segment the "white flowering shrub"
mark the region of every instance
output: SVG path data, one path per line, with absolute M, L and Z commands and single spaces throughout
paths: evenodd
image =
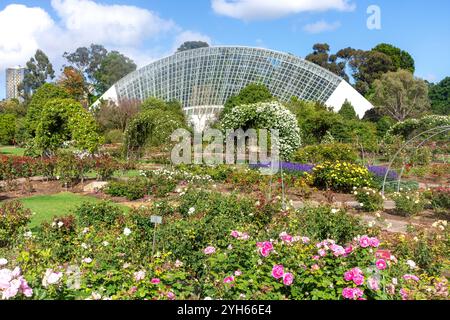
M 223 130 L 232 129 L 247 128 L 250 124 L 252 129 L 273 129 L 279 131 L 279 142 L 280 154 L 283 159 L 289 159 L 292 155 L 301 145 L 300 129 L 295 115 L 293 114 L 279 102 L 274 101 L 247 105 L 236 106 L 233 110 L 226 114 L 222 120 L 221 125 Z

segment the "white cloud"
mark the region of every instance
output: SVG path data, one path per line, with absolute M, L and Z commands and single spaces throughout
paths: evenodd
M 176 29 L 175 23 L 170 20 L 164 20 L 151 11 L 133 6 L 123 5 L 102 5 L 90 0 L 52 0 L 51 4 L 60 18 L 65 30 L 69 32 L 75 37 L 87 38 L 86 41 L 105 43 L 113 43 L 117 45 L 136 45 L 146 38 L 157 36 L 162 33 Z
M 337 29 L 341 26 L 341 22 L 337 21 L 333 23 L 329 23 L 323 20 L 314 23 L 305 25 L 303 29 L 307 32 L 310 33 L 315 34 L 323 32 L 332 31 L 336 30 Z
M 348 0 L 212 0 L 212 9 L 218 14 L 247 21 L 254 20 L 276 19 L 288 15 L 306 12 L 334 10 L 343 11 L 352 11 L 355 9 L 355 5 Z
M 54 19 L 43 9 L 39 7 L 29 7 L 24 5 L 12 4 L 0 9 L 0 100 L 4 95 L 4 69 L 10 66 L 25 65 L 37 49 L 41 49 L 47 54 L 57 70 L 64 63 L 62 55 L 66 51 L 70 52 L 81 46 L 88 46 L 92 43 L 100 43 L 110 50 L 118 50 L 134 59 L 138 66 L 142 66 L 161 57 L 172 53 L 176 49 L 170 46 L 180 45 L 182 40 L 202 40 L 211 43 L 211 39 L 201 33 L 185 30 L 169 19 L 163 19 L 156 13 L 146 9 L 129 5 L 107 5 L 91 0 L 52 0 L 51 5 L 55 13 Z

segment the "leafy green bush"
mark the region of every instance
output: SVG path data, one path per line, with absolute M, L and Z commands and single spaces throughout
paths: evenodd
M 0 146 L 1 144 L 5 145 L 9 145 L 13 143 L 15 137 L 16 129 L 16 116 L 12 114 L 0 114 Z
M 430 202 L 432 207 L 438 214 L 442 214 L 447 217 L 450 217 L 450 188 L 440 187 L 442 188 L 437 188 L 432 190 L 431 193 L 431 197 Z
M 414 192 L 409 191 L 405 192 L 398 192 L 393 194 L 392 197 L 395 203 L 396 207 L 395 212 L 400 215 L 408 217 L 413 216 L 423 211 L 425 204 L 425 200 L 423 196 L 420 192 Z
M 77 208 L 76 208 L 74 212 L 78 217 L 81 226 L 85 226 L 86 227 L 99 224 L 105 224 L 109 226 L 114 224 L 119 216 L 121 216 L 123 213 L 119 207 L 110 202 L 106 201 L 101 201 L 103 202 L 93 204 L 88 202 L 84 203 Z
M 115 130 L 111 130 L 105 133 L 105 143 L 110 144 L 118 143 L 122 143 L 124 138 L 124 135 L 122 131 L 118 129 L 113 129 Z
M 351 144 L 333 143 L 335 144 L 327 144 L 313 145 L 302 148 L 298 150 L 295 154 L 293 158 L 295 162 L 304 163 L 317 164 L 329 161 L 339 161 L 354 162 L 357 160 L 358 156 L 357 152 Z
M 357 218 L 347 214 L 344 210 L 333 209 L 328 206 L 322 206 L 317 208 L 306 208 L 298 211 L 298 218 L 295 224 L 295 228 L 298 228 L 299 232 L 315 240 L 320 241 L 328 239 L 334 239 L 339 243 L 348 243 L 356 236 L 364 233 L 364 228 L 360 220 Z
M 132 201 L 144 198 L 148 194 L 149 188 L 147 179 L 138 177 L 125 181 L 111 181 L 105 189 L 104 192 L 109 195 L 116 197 L 124 197 L 131 201 Z
M 12 201 L 3 203 L 0 207 L 0 247 L 10 246 L 15 240 L 18 235 L 23 233 L 25 226 L 30 222 L 31 216 L 31 212 L 29 209 L 25 209 L 21 203 L 17 201 Z
M 329 189 L 340 192 L 348 192 L 352 191 L 354 187 L 360 188 L 361 187 L 370 187 L 373 183 L 373 178 L 367 168 L 354 164 L 339 161 L 337 162 L 325 162 L 322 164 L 315 166 L 312 173 L 314 186 L 324 189 Z
M 365 188 L 355 190 L 354 193 L 356 200 L 362 205 L 361 209 L 367 212 L 372 212 L 379 211 L 383 209 L 384 200 L 384 196 L 378 191 L 370 188 L 364 187 Z

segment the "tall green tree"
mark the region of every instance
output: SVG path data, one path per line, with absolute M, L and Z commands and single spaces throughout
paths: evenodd
M 412 56 L 407 52 L 401 49 L 390 44 L 382 43 L 371 49 L 374 51 L 383 53 L 391 58 L 393 64 L 396 70 L 403 69 L 407 70 L 414 74 L 415 70 L 415 62 Z
M 256 83 L 252 83 L 243 88 L 238 95 L 232 96 L 225 102 L 224 108 L 221 114 L 221 119 L 226 114 L 232 110 L 235 106 L 247 104 L 251 104 L 261 102 L 266 102 L 274 99 L 272 94 L 267 87 L 263 84 Z
M 65 99 L 70 98 L 69 93 L 61 87 L 54 84 L 47 83 L 42 86 L 35 92 L 30 101 L 26 117 L 26 121 L 25 125 L 27 133 L 30 137 L 34 137 L 37 126 L 40 120 L 42 111 L 46 103 L 53 99 L 58 98 Z
M 318 65 L 326 69 L 343 78 L 347 81 L 349 81 L 349 78 L 345 70 L 347 64 L 343 61 L 338 61 L 339 56 L 336 54 L 330 54 L 330 46 L 325 43 L 318 43 L 313 46 L 313 52 L 305 57 L 305 59 Z
M 36 90 L 48 81 L 54 79 L 55 75 L 54 71 L 53 66 L 50 62 L 48 57 L 42 50 L 38 49 L 35 54 L 26 64 L 27 72 L 25 75 L 23 83 L 21 86 L 21 89 L 28 88 L 26 89 Z
M 389 116 L 398 121 L 403 121 L 408 118 L 419 117 L 430 109 L 428 94 L 428 86 L 423 80 L 414 78 L 413 74 L 406 70 L 400 70 L 396 72 L 390 72 L 381 76 L 380 80 L 375 80 L 374 84 L 374 92 L 372 101 L 380 114 Z
M 344 119 L 348 120 L 352 120 L 359 119 L 353 106 L 348 100 L 345 100 L 345 101 L 341 108 L 338 112 Z
M 431 104 L 431 109 L 433 113 L 443 115 L 450 115 L 450 77 L 445 77 L 443 80 L 436 84 L 430 84 L 429 91 L 429 96 Z
M 109 89 L 112 85 L 125 76 L 130 73 L 136 70 L 137 66 L 133 60 L 116 51 L 112 51 L 102 60 L 100 65 L 94 76 L 97 82 L 95 85 L 97 91 L 100 96 Z
M 201 41 L 185 41 L 177 50 L 177 52 L 180 52 L 195 49 L 205 47 L 209 47 L 209 45 L 207 42 Z
M 91 44 L 90 47 L 82 47 L 78 48 L 72 53 L 65 52 L 63 56 L 69 63 L 70 65 L 74 67 L 85 76 L 85 78 L 92 82 L 95 81 L 95 74 L 98 70 L 103 60 L 107 57 L 108 52 L 102 45 L 96 44 Z

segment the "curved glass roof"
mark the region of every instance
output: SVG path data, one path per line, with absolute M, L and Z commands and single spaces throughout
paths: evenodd
M 128 75 L 114 85 L 118 99 L 135 99 L 144 100 L 149 97 L 155 97 L 166 100 L 179 100 L 186 111 L 196 107 L 205 106 L 220 108 L 230 96 L 238 94 L 244 87 L 251 83 L 264 83 L 275 96 L 283 101 L 288 101 L 294 96 L 304 100 L 320 101 L 325 103 L 343 80 L 336 75 L 310 62 L 290 54 L 260 48 L 242 47 L 207 47 L 181 52 L 154 62 Z

